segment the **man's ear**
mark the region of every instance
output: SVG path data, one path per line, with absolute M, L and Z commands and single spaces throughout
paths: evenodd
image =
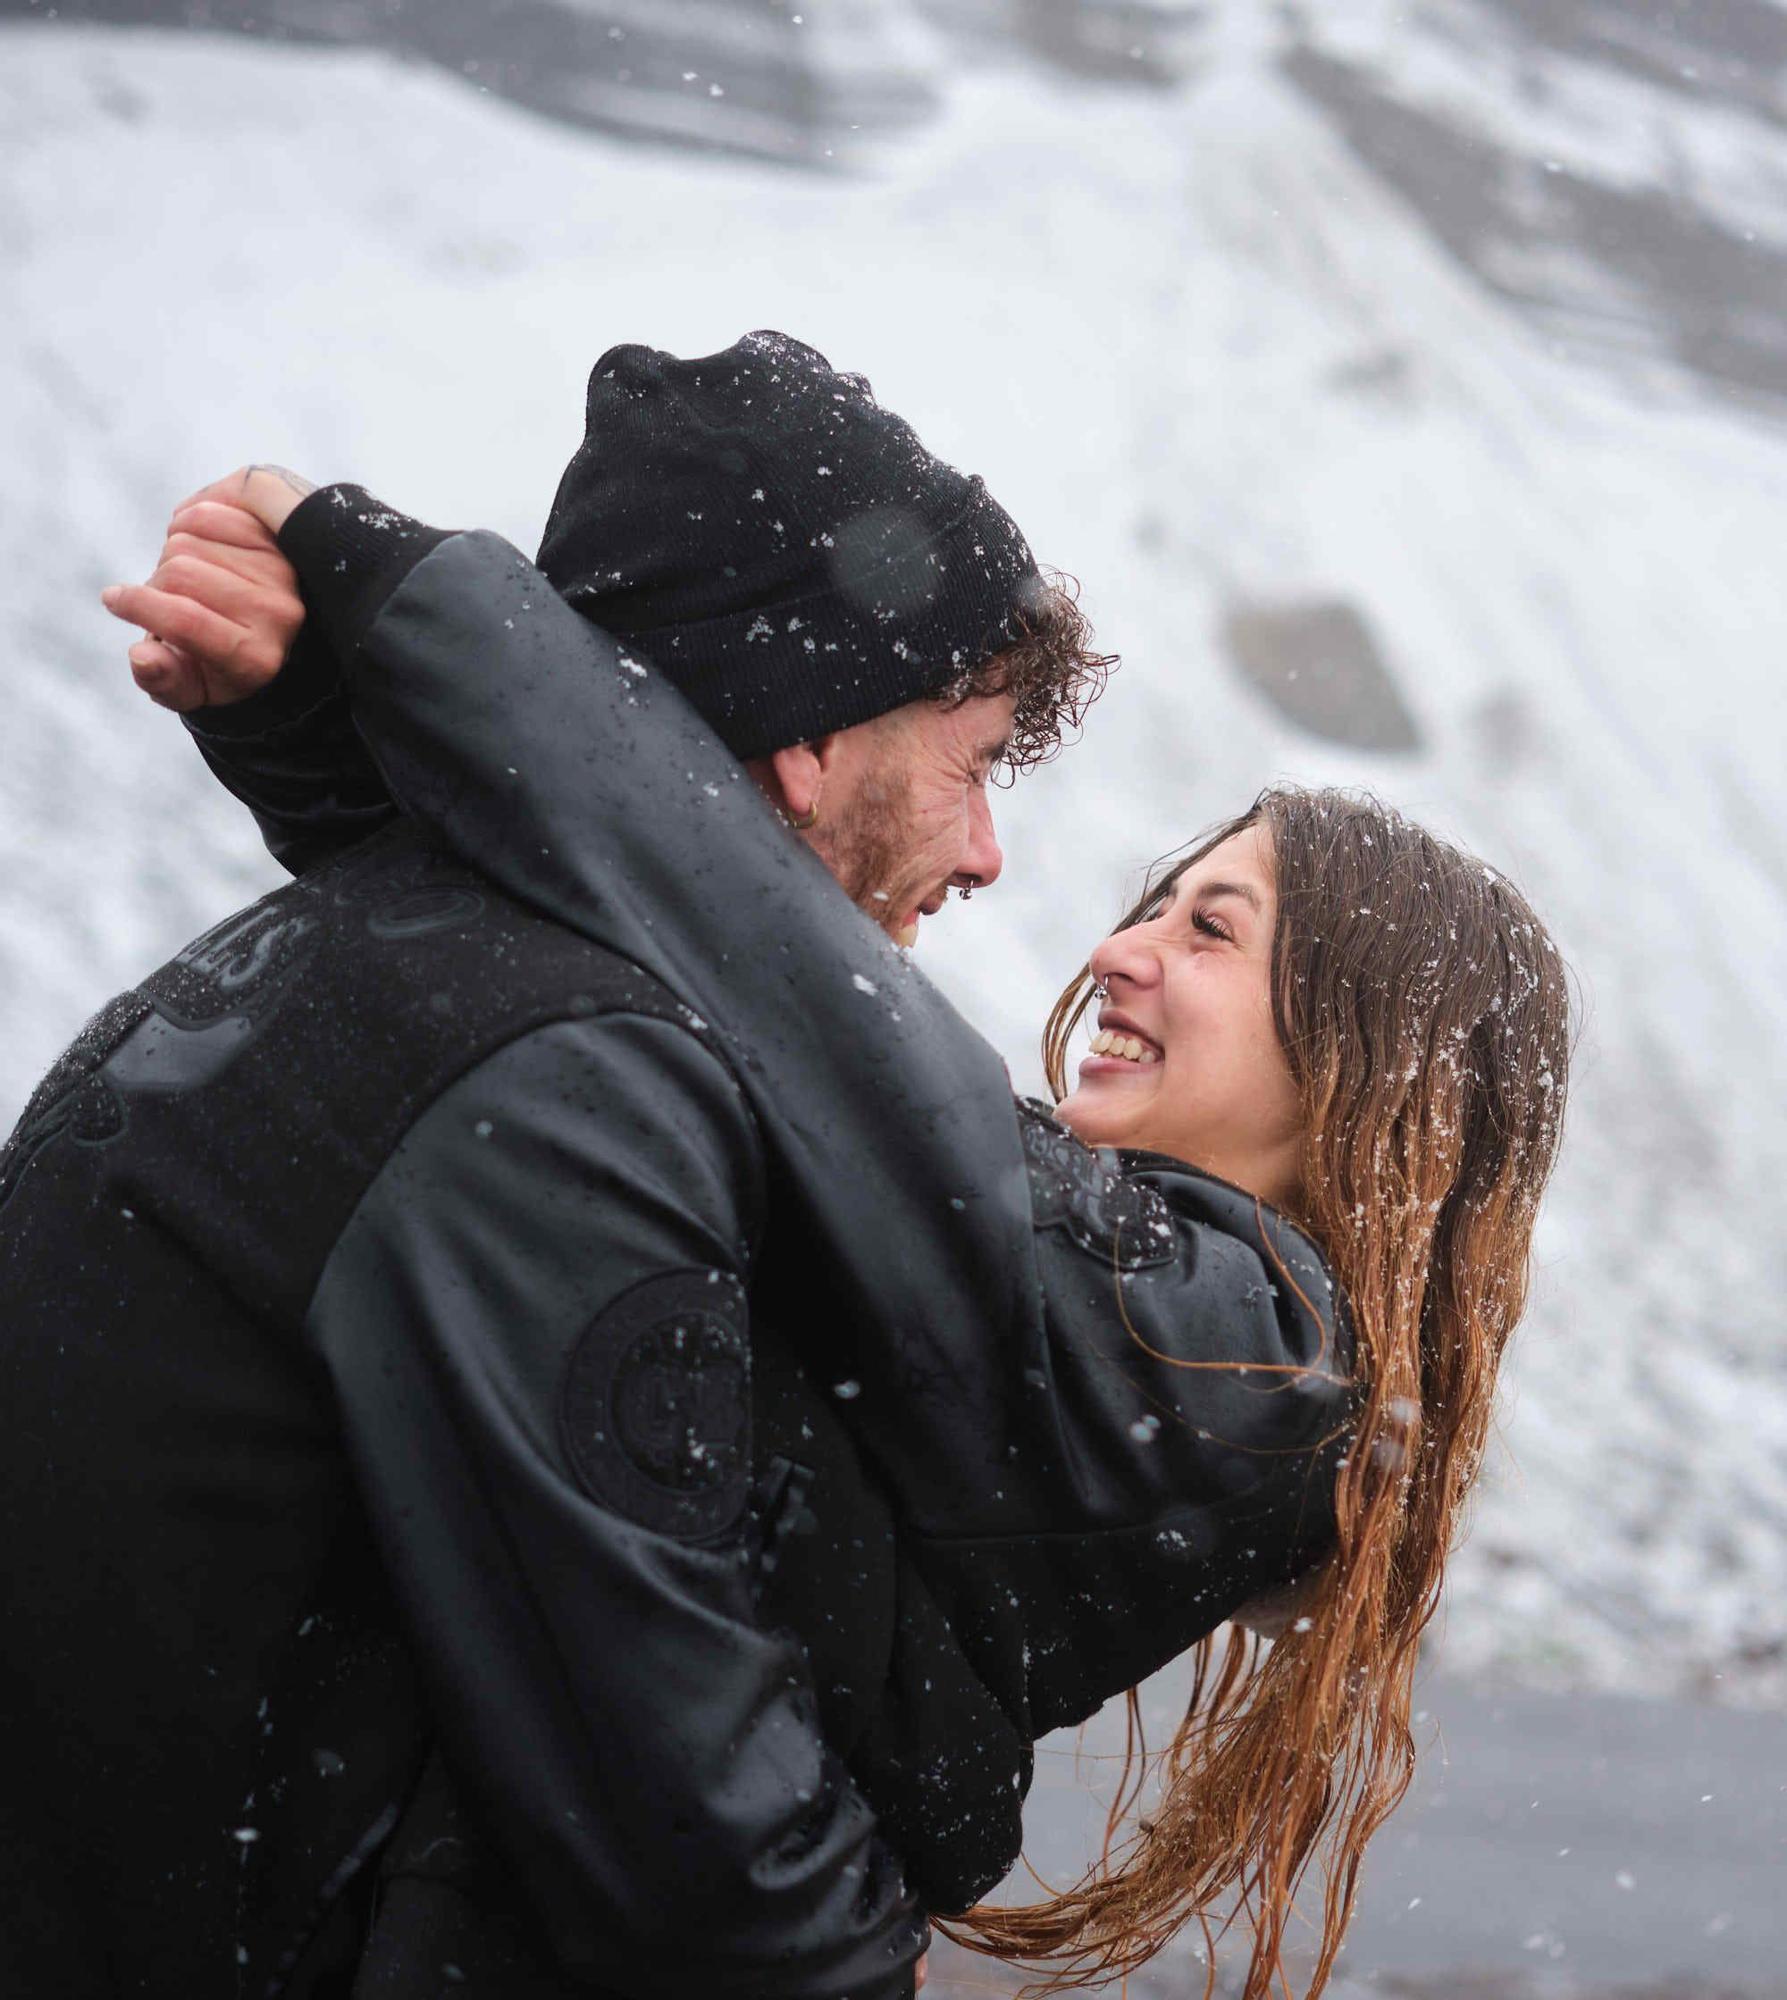
M 800 743 L 779 749 L 762 758 L 752 760 L 749 769 L 770 800 L 792 820 L 802 820 L 818 804 L 824 781 L 824 770 L 814 744 Z
M 810 820 L 820 806 L 828 780 L 838 775 L 845 758 L 845 738 L 849 732 L 837 731 L 807 742 L 786 746 L 750 763 L 749 769 L 768 797 L 796 823 Z

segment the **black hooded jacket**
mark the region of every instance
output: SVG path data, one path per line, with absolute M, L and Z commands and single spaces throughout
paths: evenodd
M 117 1493 L 132 1563 L 102 1563 L 123 1633 L 156 1622 L 155 1671 L 91 1660 L 105 1605 L 16 1589 L 1 1642 L 12 1709 L 47 1721 L 6 1777 L 0 1860 L 45 1911 L 35 1935 L 87 1944 L 69 1993 L 234 1993 L 213 1958 L 227 1936 L 261 1992 L 326 1993 L 323 1962 L 351 1965 L 366 1907 L 347 1893 L 380 1860 L 385 1903 L 355 1993 L 430 1991 L 465 1925 L 426 1896 L 413 1923 L 386 1921 L 414 1884 L 508 1913 L 480 1931 L 490 1990 L 827 1997 L 908 1992 L 921 1933 L 888 1844 L 930 1907 L 960 1908 L 1014 1860 L 1030 1742 L 1140 1679 L 1327 1547 L 1350 1360 L 1328 1273 L 1307 1239 L 1239 1191 L 1167 1161 L 1096 1156 L 1010 1092 L 997 1058 L 840 892 L 675 696 L 566 609 L 516 552 L 487 535 L 439 537 L 389 515 L 347 555 L 330 524 L 361 501 L 333 488 L 301 507 L 285 537 L 388 785 L 413 821 L 308 872 L 200 955 L 210 994 L 274 978 L 279 1005 L 207 1017 L 170 971 L 104 1014 L 32 1107 L 0 1166 L 10 1376 L 1 1525 L 66 1562 L 90 1561 Z M 287 1157 L 298 1179 L 247 1185 L 268 1240 L 282 1200 L 302 1208 L 304 1248 L 258 1289 L 192 1216 L 230 1207 L 228 1176 L 170 1195 L 185 1159 Z M 258 803 L 329 719 L 325 707 L 256 736 L 265 708 L 207 746 Z M 183 1755 L 212 1787 L 203 1827 L 161 1885 L 132 1815 L 145 1788 L 177 1789 Z M 384 814 L 364 769 L 326 753 L 301 785 L 310 863 L 330 844 L 329 788 L 351 837 Z M 367 868 L 383 898 L 310 967 L 301 918 L 348 908 Z M 189 1906 L 213 1912 L 199 1957 L 144 1965 L 142 1944 Z M 69 1410 L 119 1376 L 143 1417 L 68 1430 Z M 147 1215 L 170 1313 L 145 1311 L 127 1238 Z M 235 1589 L 257 1610 L 207 1643 L 181 1616 L 216 1617 Z M 300 1667 L 327 1574 L 326 1673 Z M 156 1092 L 158 1050 L 183 1036 L 183 1089 Z M 274 1085 L 287 1045 L 303 1100 L 281 1108 Z M 105 1885 L 129 1883 L 136 1960 Z M 7 1990 L 31 1991 L 31 1926 L 16 1962 Z M 337 1761 L 355 1770 L 357 1813 L 340 1809 Z M 66 1271 L 92 1280 L 71 1324 Z M 241 1820 L 210 1825 L 238 1780 Z M 253 1113 L 255 1146 L 217 1122 Z M 98 1714 L 128 1688 L 129 1727 Z M 130 1148 L 155 1137 L 162 1180 Z

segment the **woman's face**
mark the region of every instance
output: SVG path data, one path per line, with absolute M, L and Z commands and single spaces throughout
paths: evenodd
M 1057 1107 L 1060 1118 L 1092 1145 L 1142 1148 L 1174 1155 L 1282 1206 L 1294 1202 L 1303 1135 L 1300 1101 L 1272 1020 L 1271 973 L 1276 901 L 1269 830 L 1256 823 L 1183 870 L 1153 916 L 1105 939 L 1091 955 L 1091 969 L 1108 993 L 1098 1008 L 1094 1050 L 1081 1064 L 1077 1088 Z

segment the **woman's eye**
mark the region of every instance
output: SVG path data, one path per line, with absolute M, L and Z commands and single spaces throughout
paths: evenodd
M 1204 911 L 1194 911 L 1192 920 L 1194 928 L 1210 936 L 1227 941 L 1232 941 L 1232 933 L 1223 922 Z

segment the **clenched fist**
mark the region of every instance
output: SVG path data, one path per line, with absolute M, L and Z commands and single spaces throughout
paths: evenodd
M 133 677 L 150 699 L 177 711 L 242 700 L 276 676 L 303 624 L 304 612 L 294 572 L 279 550 L 274 534 L 311 485 L 280 468 L 250 467 L 204 489 L 175 510 L 157 568 L 144 585 L 113 585 L 101 595 L 107 610 L 149 635 L 128 651 Z

